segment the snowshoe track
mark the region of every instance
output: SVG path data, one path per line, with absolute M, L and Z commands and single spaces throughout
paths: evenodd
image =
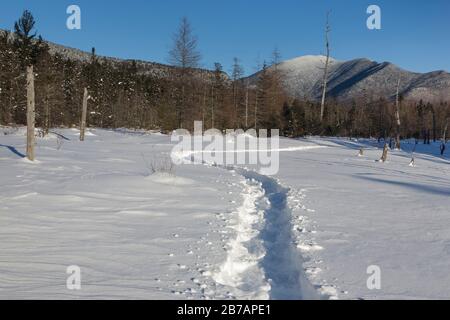
M 302 266 L 304 261 L 295 245 L 292 232 L 291 211 L 288 205 L 288 199 L 289 189 L 283 187 L 273 178 L 243 169 L 232 169 L 244 177 L 244 203 L 237 211 L 237 220 L 234 228 L 237 233 L 236 238 L 230 241 L 228 254 L 225 262 L 221 267 L 219 272 L 214 275 L 214 279 L 221 285 L 229 287 L 230 297 L 238 299 L 269 299 L 282 300 L 319 299 L 320 297 L 317 291 L 309 281 Z

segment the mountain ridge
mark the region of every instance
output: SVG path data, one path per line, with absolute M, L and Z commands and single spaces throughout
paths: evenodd
M 360 98 L 382 98 L 391 99 L 395 96 L 398 80 L 401 80 L 400 93 L 405 99 L 433 101 L 439 101 L 450 100 L 450 73 L 444 70 L 438 70 L 425 73 L 414 72 L 403 69 L 390 62 L 377 62 L 363 57 L 345 61 L 330 58 L 327 96 L 343 102 Z M 268 70 L 278 69 L 283 75 L 283 86 L 287 94 L 293 97 L 316 101 L 320 100 L 322 92 L 323 71 L 326 57 L 319 55 L 305 55 L 281 62 L 268 68 Z M 100 61 L 104 59 L 115 64 L 135 62 L 140 73 L 149 74 L 160 77 L 169 77 L 177 67 L 156 62 L 132 59 L 123 59 L 115 57 L 99 56 Z M 52 54 L 58 54 L 66 58 L 83 62 L 89 61 L 91 53 L 78 49 L 54 43 L 50 41 L 44 40 Z M 203 68 L 194 68 L 196 74 L 207 79 L 212 77 L 214 71 Z M 242 79 L 247 80 L 254 85 L 261 71 Z M 223 71 L 223 76 L 230 81 L 229 75 Z M 8 30 L 0 30 L 0 32 L 11 34 Z
M 138 59 L 127 59 L 101 55 L 96 55 L 101 64 L 104 59 L 113 64 L 129 63 L 131 62 L 135 62 L 140 73 L 160 77 L 169 77 L 172 71 L 176 70 L 178 67 L 172 65 L 156 62 Z M 64 45 L 58 44 L 49 40 L 43 39 L 43 42 L 48 45 L 49 51 L 52 55 L 58 54 L 64 58 L 85 63 L 90 61 L 93 52 L 89 52 L 79 49 Z M 195 71 L 194 73 L 202 75 L 207 74 L 209 79 L 213 75 L 213 71 L 205 68 L 191 68 Z M 10 37 L 14 37 L 11 31 L 0 29 L 0 32 L 5 33 Z M 227 73 L 223 72 L 224 76 Z
M 450 73 L 440 70 L 422 73 L 405 70 L 390 62 L 379 62 L 364 58 L 359 58 L 346 61 L 342 61 L 330 58 L 327 95 L 337 100 L 346 101 L 363 97 L 392 99 L 396 95 L 397 83 L 400 78 L 400 93 L 405 99 L 435 101 L 441 101 L 450 99 Z M 285 89 L 288 94 L 294 97 L 317 101 L 321 98 L 324 69 L 326 56 L 319 56 L 307 55 L 284 61 L 268 68 L 269 71 L 275 69 L 281 72 Z M 255 83 L 259 72 L 248 77 L 251 83 Z

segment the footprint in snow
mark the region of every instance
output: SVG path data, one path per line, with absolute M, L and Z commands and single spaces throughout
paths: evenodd
M 294 225 L 293 227 L 293 231 L 296 231 L 300 233 L 307 233 L 308 231 L 304 228 L 298 225 Z
M 306 268 L 305 270 L 306 274 L 311 275 L 316 275 L 322 271 L 320 268 L 314 267 L 310 267 L 312 268 Z
M 194 294 L 198 292 L 194 289 L 190 288 L 189 288 L 184 291 L 186 294 Z
M 316 244 L 310 243 L 311 244 L 300 243 L 298 245 L 297 243 L 297 248 L 301 250 L 302 251 L 307 252 L 311 252 L 323 250 L 323 247 L 320 246 Z
M 196 278 L 191 278 L 191 281 L 196 284 L 199 284 L 200 282 L 200 280 Z
M 322 264 L 323 262 L 323 260 L 315 260 L 314 263 L 317 264 Z

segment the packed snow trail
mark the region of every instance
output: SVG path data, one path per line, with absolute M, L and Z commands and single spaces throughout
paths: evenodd
M 302 265 L 303 263 L 302 258 L 294 245 L 292 234 L 291 212 L 287 200 L 289 189 L 282 187 L 275 179 L 250 171 L 241 171 L 241 174 L 247 179 L 258 181 L 261 185 L 268 205 L 265 210 L 265 226 L 261 232 L 260 236 L 263 241 L 266 254 L 262 260 L 262 264 L 265 274 L 271 285 L 270 298 L 279 300 L 294 299 L 317 299 L 319 297 L 316 291 L 306 278 Z
M 233 166 L 220 166 L 202 161 L 207 166 L 217 166 L 239 174 L 244 178 L 244 184 L 243 205 L 237 209 L 235 224 L 230 227 L 236 231 L 236 237 L 228 243 L 228 252 L 226 260 L 219 270 L 213 274 L 213 278 L 217 283 L 229 289 L 226 296 L 230 298 L 243 299 L 264 299 L 287 300 L 312 299 L 329 298 L 327 293 L 320 294 L 309 281 L 303 266 L 303 260 L 295 242 L 293 234 L 292 211 L 288 204 L 289 189 L 282 186 L 275 179 L 252 170 Z M 287 152 L 302 151 L 327 148 L 327 146 L 310 145 L 275 149 L 270 151 Z M 174 155 L 196 163 L 192 157 L 196 152 L 192 150 Z M 253 152 L 256 150 L 235 150 L 226 152 Z
M 303 262 L 298 250 L 294 247 L 294 240 L 292 236 L 291 211 L 287 203 L 289 189 L 282 187 L 275 179 L 250 171 L 242 169 L 235 170 L 245 178 L 244 203 L 238 210 L 238 223 L 233 227 L 237 233 L 236 238 L 231 241 L 227 259 L 214 278 L 218 283 L 231 287 L 234 292 L 233 297 L 240 299 L 253 298 L 283 300 L 316 299 L 320 298 L 317 292 L 307 279 L 302 266 Z
M 242 183 L 244 186 L 243 203 L 237 210 L 236 222 L 231 228 L 235 230 L 236 234 L 235 238 L 229 241 L 227 257 L 220 269 L 213 277 L 216 282 L 222 285 L 232 288 L 234 292 L 230 293 L 233 297 L 241 299 L 269 299 L 269 294 L 270 286 L 266 280 L 260 265 L 260 260 L 265 256 L 265 250 L 262 241 L 258 235 L 264 226 L 264 210 L 258 207 L 258 203 L 265 199 L 261 184 L 256 181 L 244 179 Z

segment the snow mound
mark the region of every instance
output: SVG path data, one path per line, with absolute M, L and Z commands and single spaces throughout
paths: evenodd
M 187 186 L 195 184 L 195 181 L 187 178 L 179 177 L 169 173 L 156 173 L 154 174 L 149 176 L 147 179 L 159 184 L 168 185 L 183 186 Z

